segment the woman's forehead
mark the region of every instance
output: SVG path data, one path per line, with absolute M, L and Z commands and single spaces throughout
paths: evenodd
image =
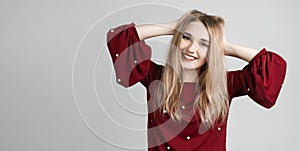
M 192 35 L 194 40 L 201 41 L 199 40 L 204 39 L 208 41 L 209 41 L 209 34 L 204 24 L 200 21 L 196 21 L 194 22 L 190 22 L 187 27 L 185 31 L 183 31 Z

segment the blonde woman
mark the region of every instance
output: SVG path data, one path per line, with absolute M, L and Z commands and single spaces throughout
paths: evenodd
M 232 99 L 239 96 L 247 95 L 257 103 L 266 108 L 270 108 L 275 104 L 285 77 L 286 69 L 286 61 L 278 55 L 265 49 L 257 50 L 231 44 L 227 42 L 223 31 L 224 21 L 221 17 L 209 15 L 195 10 L 191 10 L 175 21 L 159 24 L 150 24 L 136 25 L 133 23 L 119 26 L 110 30 L 107 36 L 108 46 L 116 74 L 117 82 L 125 87 L 131 86 L 139 82 L 147 89 L 148 111 L 148 151 L 155 151 L 171 150 L 198 151 L 226 151 L 226 127 L 229 108 Z M 145 39 L 162 35 L 173 35 L 165 65 L 159 65 L 151 61 L 151 47 L 144 42 Z M 226 72 L 225 55 L 232 56 L 243 60 L 249 62 L 242 70 Z

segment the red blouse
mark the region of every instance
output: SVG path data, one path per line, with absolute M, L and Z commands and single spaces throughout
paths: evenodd
M 214 127 L 205 130 L 205 124 L 201 124 L 201 120 L 197 119 L 194 113 L 186 119 L 180 122 L 177 122 L 170 119 L 168 113 L 166 113 L 160 117 L 154 117 L 155 110 L 152 105 L 151 94 L 155 88 L 155 84 L 159 83 L 161 73 L 163 66 L 155 63 L 151 61 L 151 48 L 143 41 L 139 39 L 134 23 L 123 25 L 110 30 L 107 35 L 107 43 L 114 66 L 117 82 L 126 88 L 139 82 L 147 89 L 148 111 L 148 151 L 154 151 L 175 150 L 179 151 L 183 150 L 188 151 L 226 151 L 226 133 L 227 121 L 223 124 L 218 124 Z M 228 92 L 231 103 L 232 98 L 244 95 L 247 95 L 257 103 L 266 108 L 272 107 L 275 103 L 278 96 L 285 77 L 286 69 L 286 64 L 285 60 L 275 53 L 263 49 L 241 70 L 228 72 L 227 76 Z M 195 83 L 183 83 L 181 110 L 183 115 L 189 115 L 193 110 L 193 102 L 197 93 L 194 92 L 195 88 Z

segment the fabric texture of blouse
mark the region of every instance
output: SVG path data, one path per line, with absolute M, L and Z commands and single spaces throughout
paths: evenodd
M 147 89 L 148 115 L 148 151 L 165 151 L 169 150 L 186 151 L 226 151 L 226 134 L 227 120 L 222 124 L 218 124 L 206 130 L 203 122 L 201 125 L 201 120 L 197 119 L 194 113 L 185 120 L 179 122 L 173 121 L 165 111 L 163 116 L 154 118 L 154 110 L 151 98 L 151 94 L 155 88 L 161 77 L 163 66 L 155 63 L 151 60 L 151 47 L 142 40 L 139 39 L 134 23 L 119 26 L 108 31 L 107 36 L 107 44 L 115 70 L 117 83 L 125 87 L 131 86 L 139 82 Z M 286 70 L 286 63 L 284 59 L 275 53 L 263 49 L 241 70 L 227 72 L 227 85 L 230 102 L 235 97 L 247 95 L 258 104 L 266 108 L 270 108 L 275 104 L 285 78 Z M 189 115 L 193 110 L 193 104 L 197 93 L 195 93 L 195 83 L 183 83 L 181 109 L 183 115 Z

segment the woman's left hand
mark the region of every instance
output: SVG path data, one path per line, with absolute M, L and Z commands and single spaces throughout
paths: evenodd
M 229 46 L 230 45 L 227 41 L 225 31 L 223 31 L 223 43 L 224 55 L 231 56 L 232 54 L 232 53 Z

